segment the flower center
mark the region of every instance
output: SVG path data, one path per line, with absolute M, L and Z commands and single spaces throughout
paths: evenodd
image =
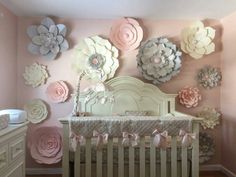
M 88 62 L 89 66 L 96 70 L 102 68 L 102 67 L 104 64 L 104 59 L 102 55 L 100 54 L 94 54 L 90 56 Z

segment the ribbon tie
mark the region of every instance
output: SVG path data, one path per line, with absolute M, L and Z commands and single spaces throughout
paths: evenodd
M 153 142 L 154 146 L 157 146 L 155 147 L 166 149 L 167 147 L 167 143 L 168 133 L 169 132 L 165 131 L 161 133 L 156 129 L 155 129 L 152 134 L 154 135 Z
M 134 133 L 123 132 L 122 135 L 123 136 L 122 145 L 126 146 L 130 146 L 131 145 L 132 147 L 137 146 L 140 140 L 140 138 L 138 134 Z
M 196 138 L 196 134 L 194 133 L 188 133 L 185 131 L 181 129 L 179 133 L 179 137 L 181 138 L 181 142 L 182 146 L 187 147 L 191 145 L 194 138 L 195 140 Z
M 70 136 L 71 140 L 71 147 L 73 151 L 76 151 L 77 146 L 78 142 L 80 145 L 85 145 L 85 138 L 81 135 L 76 135 L 75 133 L 71 132 Z
M 95 130 L 93 132 L 93 137 L 96 137 L 97 139 L 96 144 L 97 148 L 101 148 L 103 146 L 101 145 L 107 144 L 108 140 L 108 135 L 109 137 L 108 133 L 100 133 Z

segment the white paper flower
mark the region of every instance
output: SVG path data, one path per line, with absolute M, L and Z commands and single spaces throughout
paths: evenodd
M 205 129 L 209 128 L 212 129 L 217 125 L 220 124 L 220 118 L 221 114 L 220 113 L 215 110 L 217 109 L 206 107 L 202 109 L 202 111 L 197 114 L 197 118 L 198 117 L 204 118 L 203 121 L 200 122 L 201 126 Z
M 200 132 L 199 137 L 199 159 L 200 163 L 203 163 L 211 159 L 211 158 L 215 153 L 215 145 L 212 137 L 206 133 L 204 133 Z
M 188 27 L 182 30 L 181 37 L 181 48 L 184 52 L 188 54 L 195 59 L 199 59 L 203 57 L 203 55 L 206 55 L 211 53 L 215 51 L 215 45 L 213 42 L 213 40 L 215 36 L 215 31 L 213 28 L 209 27 L 204 27 L 204 25 L 201 21 L 197 21 Z
M 30 85 L 34 88 L 39 86 L 43 84 L 45 84 L 46 80 L 49 76 L 49 75 L 46 69 L 46 66 L 36 63 L 31 64 L 33 65 L 27 66 L 25 68 L 25 72 L 23 74 L 24 80 L 25 78 L 25 83 L 26 85 Z
M 55 59 L 58 53 L 61 52 L 66 51 L 69 47 L 67 40 L 65 38 L 67 30 L 65 25 L 61 24 L 55 25 L 54 21 L 50 18 L 46 17 L 41 21 L 41 25 L 38 26 L 34 25 L 28 27 L 27 32 L 28 36 L 30 37 L 32 41 L 28 46 L 28 50 L 33 54 L 39 54 L 43 56 L 45 58 L 51 60 Z
M 48 114 L 47 106 L 45 104 L 41 99 L 34 99 L 30 101 L 24 106 L 24 109 L 27 113 L 27 117 L 30 122 L 36 124 L 41 122 L 47 118 Z
M 137 56 L 137 60 L 138 68 L 144 77 L 145 79 L 150 80 L 155 84 L 160 84 L 170 80 L 171 78 L 179 73 L 181 66 L 181 57 L 182 53 L 177 49 L 176 45 L 170 42 L 167 38 L 161 38 L 163 37 L 159 38 L 156 38 L 149 40 L 145 43 L 140 46 L 139 52 Z
M 219 85 L 220 85 L 221 79 L 222 81 L 222 76 L 220 71 L 219 70 L 219 69 L 209 66 L 205 66 L 207 67 L 202 68 L 199 72 L 197 76 L 198 82 L 199 84 L 205 88 L 210 89 Z
M 86 38 L 77 45 L 75 49 L 75 60 L 73 64 L 73 67 L 78 71 L 76 72 L 81 73 L 83 70 L 89 78 L 95 80 L 104 81 L 113 77 L 117 68 L 118 68 L 119 64 L 117 57 L 118 57 L 118 51 L 115 47 L 111 45 L 109 41 L 101 38 L 102 37 L 97 36 L 93 36 L 93 37 Z

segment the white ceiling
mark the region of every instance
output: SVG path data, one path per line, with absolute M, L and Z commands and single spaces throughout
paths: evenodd
M 45 16 L 47 15 L 59 17 L 79 18 L 108 19 L 117 18 L 126 16 L 129 17 L 143 18 L 160 19 L 194 19 L 213 18 L 218 19 L 223 17 L 231 13 L 236 10 L 236 0 L 0 0 L 3 4 L 15 14 L 19 16 Z

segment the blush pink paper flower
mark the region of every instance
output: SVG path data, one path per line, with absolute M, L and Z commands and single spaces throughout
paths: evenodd
M 115 23 L 112 27 L 110 33 L 110 39 L 115 46 L 119 49 L 123 51 L 127 51 L 136 49 L 140 44 L 140 43 L 143 38 L 143 31 L 138 22 L 135 20 L 131 18 L 123 18 L 119 20 L 115 22 Z
M 185 87 L 180 91 L 179 91 L 178 95 L 180 103 L 186 107 L 186 108 L 190 108 L 195 107 L 197 106 L 199 101 L 201 100 L 201 96 L 199 92 L 199 89 L 195 87 Z
M 62 140 L 61 129 L 58 127 L 52 126 L 54 127 L 41 127 L 32 132 L 31 138 L 29 144 L 28 144 L 32 158 L 37 162 L 41 164 L 52 164 L 57 163 L 61 161 L 62 155 Z
M 57 103 L 65 102 L 67 99 L 69 95 L 69 90 L 67 84 L 63 81 L 55 81 L 57 82 L 50 83 L 47 88 L 46 91 L 47 96 L 52 102 Z

